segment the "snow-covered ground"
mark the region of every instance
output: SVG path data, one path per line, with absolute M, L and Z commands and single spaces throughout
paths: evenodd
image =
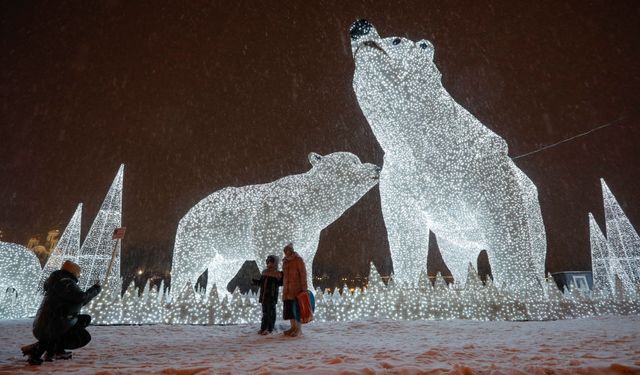
M 30 320 L 0 321 L 0 374 L 32 373 L 99 374 L 157 373 L 170 374 L 252 373 L 261 374 L 325 374 L 329 373 L 358 374 L 390 373 L 415 374 L 640 374 L 640 316 L 607 316 L 594 318 L 540 322 L 478 321 L 378 321 L 374 320 L 333 323 L 311 323 L 304 326 L 304 336 L 294 338 L 281 335 L 257 336 L 258 325 L 202 326 L 155 325 L 141 326 L 89 326 L 93 339 L 87 347 L 75 351 L 72 360 L 46 363 L 39 367 L 28 366 L 18 347 L 33 341 Z

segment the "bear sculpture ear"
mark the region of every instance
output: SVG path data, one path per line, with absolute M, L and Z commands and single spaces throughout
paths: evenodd
M 322 156 L 314 152 L 310 152 L 312 153 L 309 153 L 308 158 L 311 164 L 314 165 L 321 160 L 322 160 Z
M 425 51 L 423 52 L 426 54 L 430 61 L 433 61 L 434 57 L 434 51 L 435 51 L 434 47 L 430 41 L 424 39 L 419 41 L 415 44 L 421 49 Z

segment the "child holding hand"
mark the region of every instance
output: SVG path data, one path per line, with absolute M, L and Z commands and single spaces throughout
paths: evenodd
M 261 328 L 258 334 L 265 335 L 272 333 L 275 324 L 276 316 L 276 307 L 279 291 L 279 287 L 283 285 L 282 282 L 283 273 L 278 270 L 278 258 L 274 255 L 269 255 L 266 259 L 266 267 L 262 272 L 260 279 L 253 279 L 253 283 L 260 286 L 259 293 L 259 301 L 262 305 L 262 314 Z

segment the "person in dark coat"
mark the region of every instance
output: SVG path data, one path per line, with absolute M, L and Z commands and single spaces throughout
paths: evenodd
M 253 283 L 256 285 L 260 285 L 259 296 L 259 301 L 262 305 L 262 314 L 261 328 L 258 333 L 262 335 L 266 335 L 273 332 L 276 318 L 276 306 L 278 298 L 279 288 L 282 284 L 283 275 L 278 269 L 278 258 L 274 255 L 269 255 L 266 259 L 266 267 L 262 272 L 260 279 L 253 279 Z
M 92 338 L 86 329 L 92 318 L 85 314 L 80 314 L 81 307 L 85 305 L 101 291 L 101 286 L 97 283 L 84 292 L 77 285 L 80 274 L 80 266 L 71 261 L 67 260 L 63 264 L 60 270 L 54 271 L 44 283 L 43 287 L 45 294 L 33 323 L 33 334 L 38 342 L 21 348 L 24 355 L 28 355 L 29 364 L 38 365 L 42 363 L 41 357 L 46 351 L 45 360 L 50 361 L 54 359 L 70 359 L 72 354 L 64 349 L 76 349 L 87 345 Z

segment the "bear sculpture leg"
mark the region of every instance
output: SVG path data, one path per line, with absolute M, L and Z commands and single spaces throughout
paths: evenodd
M 527 210 L 527 192 L 522 190 L 519 175 L 512 163 L 508 162 L 500 164 L 492 173 L 487 172 L 483 174 L 482 179 L 486 185 L 493 188 L 483 190 L 483 197 L 481 201 L 479 215 L 485 219 L 481 221 L 486 241 L 486 248 L 491 264 L 494 281 L 500 286 L 515 290 L 522 295 L 541 292 L 539 278 L 544 276 L 539 271 L 540 256 L 534 253 L 538 247 L 532 247 L 533 240 L 530 228 L 535 228 L 537 224 L 531 223 L 532 219 Z
M 436 233 L 437 242 L 442 258 L 449 269 L 456 283 L 462 284 L 466 283 L 468 267 L 470 262 L 476 269 L 477 257 L 480 250 L 478 248 L 462 246 L 445 238 L 441 237 Z
M 251 259 L 242 259 L 238 258 L 221 260 L 217 256 L 209 265 L 207 289 L 211 288 L 215 285 L 218 290 L 218 293 L 221 297 L 228 293 L 227 286 L 238 273 L 245 261 L 249 260 Z
M 393 197 L 393 199 L 382 199 L 381 203 L 384 221 L 386 226 L 391 256 L 393 264 L 394 281 L 399 282 L 416 283 L 421 272 L 425 269 L 427 262 L 427 255 L 429 240 L 429 229 L 419 203 L 414 200 L 407 191 L 403 191 L 402 184 L 397 184 L 393 178 L 383 178 L 380 183 L 380 197 Z

